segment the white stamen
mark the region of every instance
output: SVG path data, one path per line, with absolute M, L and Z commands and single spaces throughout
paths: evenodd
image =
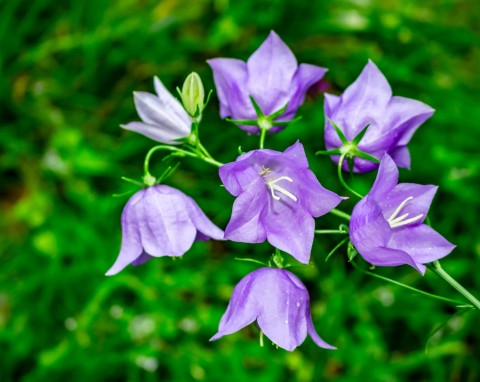
M 291 193 L 277 184 L 280 181 L 285 180 L 289 182 L 293 182 L 292 178 L 285 176 L 283 176 L 273 180 L 267 180 L 266 183 L 267 185 L 270 189 L 272 197 L 276 200 L 280 200 L 280 197 L 276 195 L 274 191 L 277 191 L 291 199 L 296 202 L 297 198 Z
M 395 219 L 400 212 L 407 203 L 411 200 L 413 200 L 413 197 L 411 196 L 409 197 L 407 197 L 397 208 L 393 213 L 391 216 L 388 220 L 390 222 Z
M 420 214 L 412 218 L 405 220 L 409 215 L 409 213 L 406 213 L 398 217 L 397 216 L 409 201 L 415 199 L 411 196 L 402 201 L 402 202 L 393 213 L 387 221 L 388 221 L 391 228 L 394 228 L 401 227 L 419 220 L 420 219 L 425 215 L 421 214 Z
M 391 228 L 395 228 L 398 227 L 403 226 L 416 221 L 420 219 L 425 215 L 422 214 L 420 214 L 410 219 L 405 220 L 403 221 L 399 221 L 394 223 L 390 222 L 390 224 Z

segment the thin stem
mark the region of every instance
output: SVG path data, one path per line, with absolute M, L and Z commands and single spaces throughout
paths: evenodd
M 259 148 L 262 149 L 264 148 L 264 143 L 267 132 L 267 129 L 263 128 L 260 128 L 260 139 Z
M 469 301 L 480 311 L 480 301 L 476 298 L 462 286 L 446 272 L 438 261 L 434 261 L 429 267 L 431 270 L 446 281 L 461 294 Z
M 463 306 L 463 307 L 467 307 L 464 302 L 457 300 L 447 298 L 429 293 L 407 285 L 399 282 L 377 274 L 361 268 L 354 262 L 356 261 L 351 261 L 351 264 L 358 270 L 363 273 L 382 280 L 390 283 L 404 288 L 412 291 L 419 294 L 441 301 Z
M 172 152 L 176 152 L 181 154 L 181 156 L 187 156 L 200 159 L 207 163 L 211 164 L 217 167 L 223 166 L 221 165 L 223 164 L 219 162 L 210 157 L 206 157 L 204 154 L 200 155 L 197 153 L 181 149 L 174 146 L 162 145 L 158 145 L 150 149 L 145 158 L 144 165 L 144 171 L 145 175 L 150 175 L 149 168 L 150 159 L 155 152 L 162 150 Z
M 314 230 L 315 234 L 347 234 L 348 232 L 341 230 Z
M 333 209 L 329 212 L 332 214 L 347 220 L 350 221 L 351 216 L 348 214 L 344 212 L 337 209 Z
M 344 239 L 333 248 L 330 252 L 325 259 L 325 262 L 327 262 L 332 255 L 343 245 L 349 240 L 349 237 L 348 237 Z
M 348 152 L 344 152 L 340 157 L 338 164 L 338 169 L 337 167 L 338 172 L 338 176 L 340 181 L 345 188 L 356 196 L 360 198 L 361 200 L 363 197 L 363 196 L 354 190 L 344 181 L 342 173 L 342 168 L 343 162 L 347 153 Z

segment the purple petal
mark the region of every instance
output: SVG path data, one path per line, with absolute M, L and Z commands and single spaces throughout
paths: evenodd
M 189 216 L 198 231 L 195 241 L 205 241 L 205 237 L 210 237 L 217 240 L 223 240 L 224 232 L 214 224 L 211 221 L 203 212 L 199 207 L 194 200 L 186 195 L 184 195 Z M 203 234 L 204 236 L 199 235 L 199 233 Z
M 154 257 L 149 255 L 145 252 L 142 253 L 142 254 L 131 263 L 131 265 L 136 266 L 142 265 L 143 264 L 154 258 Z
M 222 58 L 212 59 L 207 61 L 213 71 L 215 84 L 220 104 L 220 114 L 222 118 L 230 117 L 234 119 L 256 119 L 256 114 L 246 89 L 247 77 L 247 67 L 244 61 L 234 59 Z
M 164 129 L 160 126 L 155 125 L 151 125 L 140 122 L 132 122 L 125 125 L 121 125 L 122 128 L 139 133 L 149 138 L 158 142 L 169 144 L 179 144 L 181 143 L 174 140 L 185 137 L 185 135 L 181 134 L 176 131 L 172 131 L 167 129 Z
M 391 236 L 391 229 L 389 224 L 382 215 L 381 207 L 368 195 L 364 198 L 355 206 L 351 216 L 350 226 L 349 230 L 351 240 L 355 247 L 369 248 L 373 248 L 386 246 Z
M 337 125 L 341 127 L 349 141 L 353 140 L 367 124 L 376 124 L 384 119 L 384 111 L 392 96 L 391 88 L 385 77 L 374 63 L 369 60 L 359 77 L 347 88 L 341 97 L 341 106 L 338 111 L 331 118 Z M 377 128 L 375 131 L 381 132 Z
M 232 217 L 225 230 L 225 239 L 239 242 L 252 243 L 259 243 L 264 241 L 266 237 L 266 232 L 262 220 L 268 205 L 268 201 L 267 190 L 261 177 L 257 177 L 256 183 L 251 185 L 238 196 L 233 205 L 232 213 Z
M 388 117 L 386 123 L 390 126 L 394 127 L 401 135 L 401 139 L 396 143 L 400 146 L 404 146 L 407 145 L 417 128 L 433 115 L 433 113 L 436 111 L 429 106 L 419 101 L 412 99 L 396 96 L 394 96 L 389 102 L 386 113 Z
M 385 219 L 389 219 L 400 204 L 408 198 L 413 196 L 413 199 L 409 201 L 405 205 L 397 215 L 400 216 L 407 213 L 410 215 L 406 219 L 412 218 L 422 214 L 424 216 L 413 224 L 418 225 L 424 221 L 428 213 L 432 201 L 438 188 L 437 186 L 429 185 L 422 185 L 406 183 L 401 183 L 394 187 L 392 191 L 385 197 L 379 200 Z
M 389 153 L 389 154 L 392 158 L 398 167 L 400 167 L 410 169 L 410 164 L 411 162 L 409 150 L 406 146 L 398 146 Z
M 398 178 L 399 174 L 398 169 L 393 160 L 389 155 L 385 154 L 380 163 L 377 176 L 375 181 L 369 193 L 374 199 L 380 200 L 388 195 L 389 192 L 396 186 L 398 182 Z
M 255 293 L 257 296 L 257 300 L 261 301 L 261 309 L 257 319 L 258 324 L 260 328 L 269 339 L 277 345 L 289 351 L 293 350 L 305 340 L 307 333 L 307 322 L 305 313 L 308 308 L 309 299 L 308 293 L 302 283 L 298 280 L 302 287 L 299 287 L 291 281 L 292 274 L 287 271 L 278 269 L 269 269 L 264 272 L 263 277 L 257 279 L 255 283 Z
M 308 306 L 307 315 L 307 330 L 309 335 L 316 345 L 322 348 L 333 350 L 336 350 L 337 348 L 327 343 L 320 337 L 316 331 L 312 321 L 311 312 L 310 314 L 310 309 Z
M 444 237 L 427 225 L 422 224 L 418 226 L 394 230 L 391 238 L 389 242 L 389 247 L 401 250 L 409 254 L 418 263 L 428 263 L 444 257 L 450 253 L 456 246 L 447 241 Z
M 141 234 L 143 249 L 149 254 L 156 257 L 169 256 L 181 256 L 190 249 L 196 236 L 197 231 L 189 216 L 187 207 L 181 193 L 177 190 L 168 186 L 160 185 L 158 186 L 150 187 L 146 189 L 141 213 L 143 213 L 139 220 L 139 225 Z
M 119 272 L 128 265 L 137 259 L 141 255 L 143 251 L 140 234 L 137 223 L 138 219 L 136 210 L 138 203 L 141 203 L 145 191 L 141 190 L 134 194 L 128 201 L 123 210 L 121 219 L 122 231 L 122 241 L 120 253 L 112 267 L 107 271 L 106 275 L 109 276 L 113 275 Z
M 255 299 L 250 297 L 253 281 L 254 283 L 254 273 L 262 270 L 260 269 L 246 276 L 235 286 L 228 306 L 226 311 L 220 320 L 218 332 L 209 341 L 213 341 L 225 335 L 233 333 L 252 323 L 256 319 L 258 312 L 258 307 Z
M 303 168 L 308 169 L 309 165 L 308 162 L 303 145 L 301 144 L 299 140 L 297 140 L 294 144 L 287 148 L 284 152 L 285 155 L 293 161 L 294 165 L 298 166 L 299 168 Z
M 312 216 L 317 218 L 324 215 L 333 209 L 343 200 L 348 198 L 343 198 L 331 191 L 324 188 L 319 182 L 312 171 L 308 170 L 302 171 L 302 181 L 304 189 L 302 189 L 303 194 L 299 201 L 304 209 L 309 212 Z
M 220 167 L 219 172 L 219 176 L 224 186 L 232 195 L 237 196 L 241 193 L 244 188 L 250 187 L 250 184 L 254 184 L 261 178 L 258 173 L 250 164 L 246 159 L 255 152 L 252 151 L 241 155 L 235 162 L 228 163 Z
M 295 202 L 287 202 L 282 199 L 278 201 L 272 201 L 263 221 L 267 234 L 267 240 L 275 247 L 292 255 L 296 260 L 308 265 L 310 258 L 314 235 L 315 225 L 314 220 L 311 215 L 298 206 L 294 206 Z
M 289 115 L 290 118 L 294 116 L 298 108 L 303 102 L 308 89 L 313 85 L 322 79 L 328 69 L 308 64 L 300 64 L 294 76 L 292 86 L 290 92 L 291 92 L 290 97 L 285 115 Z
M 296 59 L 292 52 L 273 30 L 262 44 L 250 57 L 247 62 L 248 74 L 248 81 L 247 86 L 251 96 L 253 96 L 265 115 L 269 115 L 283 107 L 289 100 L 289 91 L 291 87 L 291 83 L 298 66 Z

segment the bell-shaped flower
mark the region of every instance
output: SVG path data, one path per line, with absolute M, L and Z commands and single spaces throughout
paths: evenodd
M 192 120 L 182 105 L 165 87 L 159 79 L 155 76 L 154 85 L 157 95 L 145 92 L 134 92 L 134 100 L 137 112 L 143 122 L 131 122 L 125 125 L 121 125 L 122 128 L 140 133 L 155 141 L 168 144 L 180 144 L 175 140 L 188 137 L 191 131 Z
M 207 61 L 213 71 L 214 79 L 220 104 L 220 114 L 222 118 L 229 117 L 234 120 L 257 120 L 258 115 L 250 97 L 254 99 L 265 116 L 269 116 L 287 107 L 280 115 L 276 115 L 275 122 L 287 122 L 293 119 L 299 107 L 303 102 L 308 89 L 323 77 L 327 69 L 308 64 L 298 64 L 294 55 L 288 47 L 273 30 L 263 43 L 249 58 L 247 62 L 238 59 L 224 58 L 218 58 Z M 247 132 L 257 134 L 259 133 L 259 127 L 252 125 L 242 125 L 240 122 L 239 127 Z M 268 128 L 271 134 L 284 128 L 286 124 L 276 123 Z
M 275 247 L 290 254 L 303 263 L 308 263 L 313 242 L 315 226 L 314 217 L 319 217 L 327 213 L 339 204 L 342 198 L 333 192 L 323 188 L 313 173 L 309 170 L 308 163 L 302 144 L 298 142 L 282 152 L 265 149 L 250 151 L 239 156 L 236 161 L 220 166 L 219 175 L 226 189 L 236 197 L 233 207 L 231 219 L 225 230 L 225 238 L 233 241 L 249 243 L 260 243 L 267 240 Z
M 349 232 L 351 241 L 361 256 L 368 262 L 376 266 L 395 266 L 407 264 L 424 274 L 426 268 L 424 264 L 437 260 L 449 254 L 456 247 L 428 225 L 423 224 L 438 186 L 403 183 L 398 184 L 398 170 L 391 156 L 385 155 L 381 162 L 376 180 L 371 190 L 355 207 L 352 213 Z
M 227 309 L 220 321 L 218 332 L 210 340 L 216 340 L 225 335 L 233 333 L 256 321 L 260 329 L 274 344 L 288 351 L 292 351 L 303 342 L 308 334 L 318 346 L 327 349 L 336 349 L 319 337 L 313 325 L 310 309 L 309 293 L 300 279 L 290 272 L 276 268 L 261 268 L 245 276 L 235 287 Z
M 407 145 L 418 127 L 434 113 L 433 109 L 424 103 L 411 99 L 392 95 L 392 90 L 385 77 L 373 62 L 369 61 L 358 78 L 345 91 L 341 96 L 325 94 L 324 110 L 326 118 L 325 125 L 325 142 L 327 150 L 353 150 L 357 149 L 380 160 L 387 152 L 399 167 L 410 168 L 410 157 Z M 367 172 L 378 168 L 378 163 L 359 157 L 354 157 L 354 172 Z M 342 133 L 350 144 L 342 143 Z M 335 129 L 332 122 L 341 130 L 340 135 Z M 347 162 L 343 162 L 343 169 L 348 170 Z M 338 163 L 339 156 L 333 156 L 334 161 Z M 360 142 L 356 141 L 361 137 Z
M 175 257 L 181 256 L 190 249 L 194 241 L 205 241 L 211 238 L 219 240 L 223 240 L 223 231 L 214 225 L 206 216 L 198 206 L 195 201 L 177 189 L 164 185 L 157 185 L 140 190 L 131 197 L 124 208 L 121 219 L 122 231 L 122 242 L 120 252 L 116 261 L 105 275 L 113 275 L 119 272 L 129 264 L 140 265 L 153 258 L 166 256 Z

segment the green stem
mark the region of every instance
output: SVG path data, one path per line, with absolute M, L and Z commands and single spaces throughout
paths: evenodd
M 429 268 L 440 277 L 442 278 L 467 299 L 469 301 L 480 311 L 480 301 L 476 298 L 462 286 L 446 272 L 438 261 L 434 261 L 434 262 L 430 264 Z
M 348 234 L 348 232 L 340 230 L 314 230 L 315 234 Z
M 325 262 L 327 262 L 332 255 L 343 245 L 349 240 L 349 237 L 348 237 L 344 239 L 333 248 L 330 252 L 325 259 Z
M 361 199 L 363 198 L 363 196 L 348 186 L 348 184 L 344 181 L 342 173 L 342 168 L 343 162 L 347 153 L 348 152 L 344 152 L 340 157 L 338 164 L 338 169 L 337 167 L 338 175 L 339 179 L 343 186 L 350 192 Z
M 267 129 L 263 128 L 260 128 L 260 139 L 259 148 L 262 149 L 264 148 L 264 143 L 267 132 Z
M 149 150 L 145 158 L 144 165 L 144 172 L 146 176 L 150 175 L 149 168 L 150 159 L 155 152 L 162 150 L 172 152 L 176 152 L 181 154 L 181 156 L 186 156 L 200 159 L 207 163 L 211 164 L 217 167 L 223 166 L 221 165 L 223 164 L 219 162 L 210 157 L 208 157 L 203 154 L 196 153 L 189 151 L 184 150 L 174 146 L 162 145 L 155 146 Z
M 456 305 L 460 305 L 465 308 L 471 306 L 466 306 L 464 302 L 452 299 L 447 298 L 429 293 L 407 285 L 399 282 L 377 274 L 366 270 L 360 267 L 353 261 L 350 263 L 358 270 L 363 273 L 382 280 L 390 283 L 404 288 L 410 290 L 414 292 L 431 298 L 445 302 L 451 303 Z
M 348 214 L 344 212 L 337 209 L 333 209 L 329 212 L 332 214 L 347 220 L 350 221 L 351 216 Z

